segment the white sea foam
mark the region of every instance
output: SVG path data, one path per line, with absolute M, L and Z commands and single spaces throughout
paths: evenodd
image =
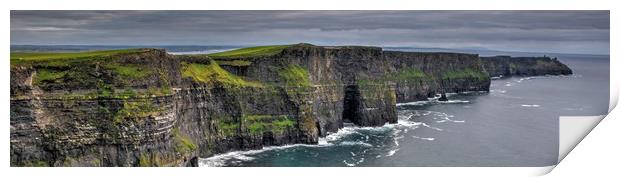
M 417 139 L 420 139 L 430 141 L 432 141 L 436 138 L 426 138 L 415 136 L 410 136 Z
M 446 93 L 446 95 L 445 93 L 446 97 L 451 97 L 452 96 L 460 94 L 458 93 Z M 463 92 L 461 93 L 465 94 L 467 93 Z
M 411 110 L 409 111 L 405 111 L 399 112 L 399 116 L 400 120 L 398 121 L 410 121 L 416 124 L 416 125 L 420 125 L 423 123 L 411 121 L 414 119 L 418 117 L 422 117 L 431 116 L 432 119 L 437 123 L 451 122 L 456 123 L 463 123 L 466 121 L 464 120 L 457 120 L 451 119 L 455 117 L 456 116 L 445 113 L 436 111 L 420 110 Z
M 436 100 L 432 99 L 434 100 L 423 101 L 419 101 L 403 103 L 397 103 L 396 106 L 420 106 L 430 104 L 459 104 L 470 103 L 470 101 L 466 100 L 456 100 L 440 101 Z
M 533 104 L 533 105 L 524 104 L 520 106 L 525 107 L 540 107 L 540 105 Z
M 506 82 L 505 86 L 512 86 L 517 83 L 523 83 L 521 82 L 537 79 L 541 79 L 560 78 L 578 78 L 583 76 L 578 74 L 574 74 L 572 75 L 551 75 L 537 76 L 533 76 L 523 77 L 518 79 L 512 80 L 515 82 L 509 82 L 511 81 Z
M 292 144 L 294 145 L 276 146 L 272 146 L 264 147 L 261 149 L 256 150 L 238 151 L 234 151 L 222 154 L 217 155 L 207 158 L 199 159 L 199 166 L 204 167 L 217 167 L 226 165 L 226 162 L 230 160 L 247 161 L 254 160 L 255 158 L 249 155 L 253 155 L 268 151 L 285 149 L 295 147 L 299 147 L 303 146 L 308 147 L 319 147 L 330 146 L 333 144 L 325 144 L 321 145 L 321 144 L 316 145 L 302 144 Z
M 533 76 L 531 77 L 527 77 L 521 78 L 518 80 L 517 81 L 517 82 L 521 83 L 520 82 L 533 79 L 538 78 Z
M 353 146 L 359 145 L 368 147 L 372 147 L 374 145 L 371 145 L 371 144 L 359 141 L 344 141 L 339 143 L 338 144 L 338 145 Z
M 492 93 L 505 93 L 508 91 L 505 90 L 497 89 L 493 89 L 489 91 Z
M 427 123 L 412 121 L 417 116 L 433 116 L 440 121 L 449 122 L 465 122 L 463 121 L 449 119 L 456 116 L 440 112 L 421 110 L 412 110 L 398 113 L 399 120 L 397 124 L 388 124 L 378 127 L 359 127 L 349 124 L 337 131 L 319 139 L 318 144 L 314 145 L 303 144 L 299 144 L 280 146 L 275 146 L 265 147 L 259 150 L 237 151 L 230 152 L 199 160 L 199 165 L 209 167 L 225 166 L 246 161 L 250 161 L 255 159 L 254 155 L 268 151 L 285 149 L 295 147 L 311 147 L 315 148 L 319 147 L 340 146 L 360 146 L 373 148 L 373 145 L 368 142 L 372 136 L 381 136 L 372 133 L 368 134 L 364 132 L 379 132 L 392 131 L 390 136 L 393 140 L 393 149 L 383 156 L 392 156 L 398 151 L 399 143 L 404 137 L 408 130 L 412 130 L 421 126 L 427 127 L 435 130 L 442 131 L 442 129 L 425 124 Z M 348 166 L 354 166 L 364 161 L 364 158 L 351 161 L 351 159 L 343 161 Z M 355 134 L 363 135 L 361 140 L 357 141 L 351 141 L 343 139 Z M 351 152 L 352 157 L 362 157 L 368 149 L 363 152 Z M 435 138 L 419 138 L 424 140 L 433 141 Z M 377 147 L 385 146 L 384 144 Z M 382 157 L 380 154 L 377 158 Z
M 431 101 L 415 101 L 415 102 L 399 103 L 396 104 L 396 106 L 419 106 L 424 105 L 429 103 Z
M 348 160 L 343 160 L 343 163 L 348 166 L 354 166 L 357 164 L 353 163 L 350 163 L 346 161 Z
M 455 104 L 464 103 L 468 103 L 471 101 L 465 100 L 449 100 L 447 101 L 438 101 L 438 103 L 449 104 Z
M 386 156 L 392 156 L 400 149 L 393 149 L 395 150 L 390 150 Z
M 429 125 L 425 123 L 422 123 L 422 126 L 432 129 L 439 131 L 443 131 L 444 130 L 436 127 L 434 127 Z

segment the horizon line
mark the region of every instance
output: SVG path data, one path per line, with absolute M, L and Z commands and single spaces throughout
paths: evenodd
M 241 47 L 239 46 L 248 47 L 257 46 L 280 45 L 293 45 L 302 43 L 304 42 L 290 44 L 292 43 L 283 44 L 285 43 L 263 44 L 241 44 L 237 45 L 231 44 L 10 44 L 10 46 L 111 46 L 109 47 L 116 46 L 232 46 Z M 610 53 L 571 53 L 553 52 L 531 51 L 516 51 L 496 49 L 481 48 L 479 49 L 455 48 L 431 47 L 409 46 L 392 46 L 370 45 L 347 44 L 345 45 L 315 45 L 318 46 L 363 46 L 387 48 L 394 48 L 398 47 L 407 48 L 435 49 L 460 50 L 473 50 L 493 52 L 501 52 L 524 53 L 536 53 L 559 54 L 563 54 L 586 55 L 603 55 L 610 56 Z M 308 43 L 314 45 L 316 44 Z

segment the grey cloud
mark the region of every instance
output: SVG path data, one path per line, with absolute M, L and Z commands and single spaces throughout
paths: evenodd
M 11 11 L 11 44 L 207 44 L 265 44 L 299 42 L 314 42 L 320 44 L 397 45 L 418 45 L 426 47 L 440 47 L 444 46 L 465 47 L 478 44 L 494 48 L 506 48 L 510 46 L 526 46 L 532 43 L 554 45 L 563 43 L 604 44 L 609 45 L 609 11 Z M 609 47 L 600 49 L 600 45 L 583 47 L 592 52 L 609 52 Z M 558 53 L 566 50 L 551 45 L 548 49 Z

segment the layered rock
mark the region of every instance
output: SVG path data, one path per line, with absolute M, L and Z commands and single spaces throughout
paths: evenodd
M 527 76 L 550 75 L 568 75 L 572 74 L 572 70 L 569 67 L 562 63 L 556 58 L 551 58 L 546 56 L 540 57 L 522 57 L 500 56 L 496 56 L 494 57 L 480 57 L 485 70 L 489 73 L 491 77 L 516 76 Z
M 287 47 L 271 55 L 234 57 L 180 56 L 167 55 L 163 50 L 147 49 L 136 52 L 63 61 L 12 62 L 11 71 L 11 166 L 197 166 L 197 158 L 235 150 L 259 149 L 263 147 L 298 143 L 317 144 L 319 137 L 335 132 L 347 121 L 360 126 L 381 126 L 387 123 L 397 123 L 396 102 L 417 101 L 449 92 L 488 91 L 490 80 L 478 56 L 473 54 L 390 52 L 374 47 L 345 46 L 341 47 L 326 47 L 301 44 Z

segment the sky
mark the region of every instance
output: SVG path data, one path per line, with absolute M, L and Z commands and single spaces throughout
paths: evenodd
M 599 54 L 609 54 L 610 32 L 610 18 L 609 11 L 11 11 L 11 45 L 261 45 L 307 43 L 318 45 L 366 45 L 392 47 L 416 47 L 501 50 L 510 51 L 568 53 Z

